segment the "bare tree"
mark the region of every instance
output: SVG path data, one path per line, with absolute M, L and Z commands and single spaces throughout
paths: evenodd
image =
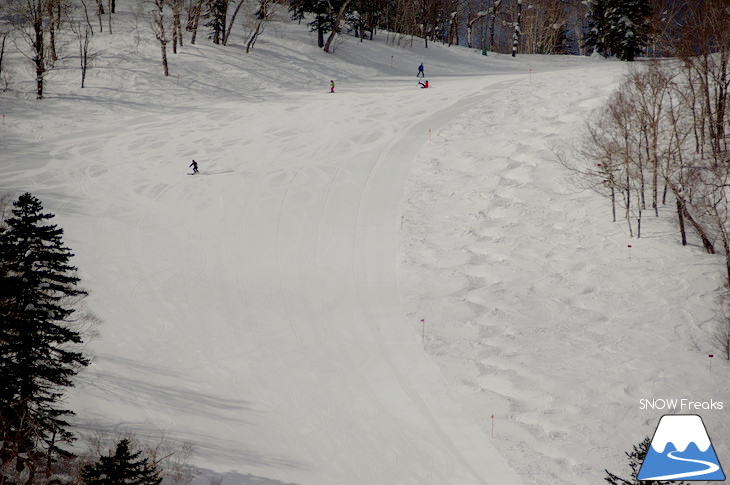
M 702 157 L 712 158 L 714 164 L 727 162 L 728 139 L 726 135 L 728 120 L 728 91 L 730 87 L 730 46 L 727 41 L 730 30 L 730 17 L 726 0 L 708 0 L 701 2 L 682 2 L 683 9 L 678 13 L 683 22 L 666 31 L 669 38 L 664 41 L 671 54 L 681 59 L 686 72 L 687 80 L 693 88 L 695 123 L 697 127 L 697 149 Z
M 154 7 L 151 13 L 152 17 L 150 23 L 152 29 L 156 38 L 160 44 L 163 73 L 165 77 L 169 76 L 169 71 L 167 55 L 167 45 L 170 40 L 168 37 L 169 28 L 167 26 L 169 15 L 167 11 L 169 10 L 169 5 L 167 0 L 152 0 L 153 5 Z
M 523 40 L 522 52 L 530 54 L 565 54 L 567 47 L 567 39 L 566 34 L 570 17 L 568 6 L 566 2 L 559 0 L 535 0 L 530 2 L 530 7 L 523 16 L 521 32 Z
M 462 13 L 462 4 L 461 0 L 450 0 L 448 19 L 447 40 L 449 46 L 460 44 L 459 43 L 460 20 Z
M 659 216 L 659 187 L 661 168 L 660 163 L 669 159 L 667 151 L 672 149 L 667 146 L 668 137 L 667 130 L 671 130 L 671 124 L 667 122 L 667 99 L 676 73 L 655 63 L 648 63 L 648 68 L 637 69 L 633 67 L 629 72 L 627 81 L 631 89 L 640 137 L 639 142 L 650 173 L 651 207 L 655 210 L 655 215 Z M 644 199 L 643 206 L 647 207 Z
M 105 10 L 103 4 L 103 0 L 96 0 L 97 5 L 96 14 L 98 20 L 99 26 L 99 32 L 103 32 L 103 20 L 102 16 L 105 14 Z
M 81 73 L 81 88 L 85 88 L 85 83 L 86 75 L 91 64 L 94 54 L 90 52 L 90 46 L 91 40 L 94 34 L 92 25 L 89 18 L 87 5 L 84 0 L 80 0 L 83 7 L 84 15 L 84 21 L 74 21 L 70 22 L 71 28 L 76 37 L 79 49 L 79 58 Z
M 188 9 L 188 16 L 186 24 L 186 30 L 191 32 L 191 44 L 195 45 L 199 23 L 204 0 L 191 0 L 191 3 Z
M 466 24 L 467 30 L 467 47 L 472 49 L 473 45 L 473 25 L 478 21 L 486 17 L 489 12 L 482 10 L 484 11 L 479 11 L 474 14 L 473 15 L 469 14 Z
M 341 5 L 332 23 L 332 27 L 328 37 L 323 47 L 324 51 L 329 53 L 332 48 L 332 41 L 334 40 L 335 36 L 339 34 L 342 21 L 345 19 L 347 10 L 353 0 L 344 0 Z
M 90 52 L 90 44 L 93 33 L 87 26 L 82 27 L 79 25 L 78 35 L 80 67 L 82 73 L 81 84 L 81 88 L 85 88 L 85 82 L 88 70 L 91 64 L 91 60 L 94 56 Z M 80 32 L 83 28 L 83 34 Z
M 244 4 L 246 0 L 239 0 L 238 4 L 234 10 L 229 21 L 228 27 L 223 38 L 223 46 L 227 45 L 229 37 L 233 27 L 236 18 L 241 8 Z M 247 47 L 247 52 L 249 50 Z
M 603 124 L 602 119 L 606 116 L 605 110 L 595 111 L 587 121 L 581 137 L 570 147 L 566 149 L 560 147 L 555 150 L 556 159 L 575 176 L 574 183 L 582 189 L 588 189 L 610 198 L 613 222 L 617 222 L 617 210 L 618 202 L 617 198 L 621 192 L 619 178 L 621 169 L 616 156 L 616 152 L 601 128 Z
M 254 25 L 246 46 L 246 53 L 249 53 L 256 41 L 258 37 L 263 30 L 266 22 L 268 22 L 272 12 L 271 6 L 272 0 L 259 0 L 259 5 L 253 16 Z
M 666 160 L 672 147 L 665 146 L 672 134 L 672 126 L 667 121 L 666 99 L 672 82 L 672 75 L 655 63 L 647 68 L 633 69 L 605 106 L 587 124 L 582 141 L 575 154 L 589 160 L 591 169 L 580 172 L 585 176 L 596 179 L 596 186 L 610 190 L 614 222 L 616 218 L 617 193 L 622 195 L 620 201 L 624 208 L 629 231 L 633 236 L 632 215 L 636 223 L 636 235 L 641 238 L 641 224 L 644 211 L 647 207 L 646 190 L 651 190 L 652 205 L 658 216 L 658 190 L 660 178 L 676 174 L 676 170 L 670 171 L 659 165 L 661 160 Z
M 566 13 L 571 20 L 569 24 L 571 28 L 574 47 L 581 56 L 585 54 L 584 36 L 587 28 L 587 2 L 580 0 L 566 0 Z
M 46 4 L 44 0 L 10 0 L 9 5 L 9 10 L 19 21 L 18 27 L 22 38 L 30 49 L 30 53 L 22 51 L 23 55 L 31 61 L 35 71 L 36 93 L 36 99 L 43 99 L 44 93 L 44 81 L 47 70 L 47 52 L 45 39 L 46 25 L 44 15 L 46 11 Z
M 502 5 L 502 0 L 495 0 L 490 10 L 490 21 L 489 44 L 489 49 L 493 51 L 495 50 L 495 40 L 496 20 L 499 13 Z
M 4 59 L 5 47 L 8 33 L 3 31 L 0 35 L 2 36 L 2 40 L 0 42 L 0 83 L 3 87 L 2 91 L 5 91 L 9 82 L 7 80 L 7 72 L 3 69 L 4 67 L 3 63 Z
M 58 60 L 58 55 L 56 49 L 56 29 L 60 24 L 60 20 L 55 19 L 56 13 L 56 7 L 60 8 L 60 0 L 46 0 L 45 7 L 46 13 L 48 17 L 46 24 L 45 23 L 48 33 L 48 61 L 52 64 Z

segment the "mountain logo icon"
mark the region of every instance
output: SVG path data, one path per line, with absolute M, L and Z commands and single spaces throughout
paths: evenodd
M 665 415 L 660 420 L 641 468 L 637 477 L 639 481 L 677 480 L 696 481 L 724 481 L 726 477 L 719 462 L 701 417 L 697 415 Z

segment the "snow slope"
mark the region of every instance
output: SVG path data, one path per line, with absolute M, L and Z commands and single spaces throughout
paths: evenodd
M 668 218 L 647 225 L 647 238 L 631 242 L 620 224 L 609 224 L 604 200 L 572 189 L 550 150 L 576 134 L 582 118 L 611 92 L 624 68 L 623 64 L 575 58 L 485 56 L 461 48 L 385 46 L 384 35 L 364 44 L 348 37 L 331 56 L 311 45 L 305 28 L 281 21 L 271 25 L 248 56 L 236 37 L 227 48 L 198 43 L 171 57 L 171 77 L 161 78 L 157 47 L 132 12 L 121 12 L 114 36 L 96 35 L 99 56 L 85 90 L 77 89 L 78 72 L 71 68 L 54 70 L 43 102 L 13 92 L 2 97 L 1 191 L 31 191 L 56 215 L 90 295 L 88 303 L 104 322 L 89 348 L 96 358 L 70 397 L 82 429 L 126 430 L 152 437 L 159 431 L 197 445 L 196 465 L 223 474 L 227 484 L 600 484 L 604 468 L 623 469 L 623 452 L 651 432 L 662 412 L 639 410 L 639 398 L 687 397 L 730 401 L 726 387 L 717 387 L 728 366 L 706 367 L 715 297 L 722 283 L 718 260 L 676 245 Z M 703 415 L 721 461 L 729 424 L 721 411 Z M 414 71 L 422 61 L 433 89 L 417 89 Z M 201 176 L 187 176 L 192 158 L 200 163 Z M 18 70 L 15 90 L 32 90 Z M 330 78 L 337 82 L 337 94 L 327 94 Z

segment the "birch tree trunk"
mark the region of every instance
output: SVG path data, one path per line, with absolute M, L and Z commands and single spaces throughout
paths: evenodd
M 112 31 L 112 16 L 113 10 L 112 1 L 114 0 L 108 0 L 108 27 L 110 36 L 113 32 Z

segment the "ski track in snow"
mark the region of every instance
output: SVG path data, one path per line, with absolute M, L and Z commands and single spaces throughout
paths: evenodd
M 726 386 L 714 389 L 712 377 L 697 378 L 714 320 L 712 305 L 721 281 L 715 260 L 674 244 L 670 224 L 645 217 L 645 238 L 629 240 L 624 223 L 610 224 L 606 200 L 574 190 L 549 148 L 573 138 L 585 114 L 602 103 L 624 68 L 586 59 L 492 56 L 486 59 L 436 45 L 425 50 L 346 45 L 333 57 L 303 43 L 285 42 L 296 31 L 274 27 L 255 55 L 236 58 L 207 45 L 187 46 L 174 61 L 182 75 L 161 85 L 156 74 L 159 45 L 147 44 L 149 69 L 111 71 L 102 55 L 89 83 L 109 82 L 115 88 L 82 96 L 75 89 L 37 108 L 33 103 L 10 103 L 2 144 L 14 157 L 3 158 L 4 190 L 33 192 L 55 215 L 91 295 L 87 303 L 103 320 L 100 337 L 89 345 L 96 358 L 69 399 L 83 430 L 121 430 L 155 438 L 158 430 L 197 445 L 196 465 L 224 474 L 227 485 L 589 484 L 602 482 L 603 469 L 623 470 L 624 452 L 650 432 L 661 412 L 638 411 L 639 398 L 692 397 L 730 402 Z M 417 90 L 411 71 L 424 55 L 433 89 Z M 215 56 L 225 56 L 209 79 L 194 75 Z M 322 75 L 339 83 L 334 96 L 311 83 Z M 727 433 L 717 415 L 704 416 L 717 437 Z M 201 176 L 186 176 L 191 158 L 199 161 Z M 286 73 L 271 59 L 297 64 Z M 421 340 L 421 319 L 425 318 L 426 341 Z M 209 102 L 213 88 L 222 102 Z M 492 439 L 489 416 L 496 416 Z
M 499 455 L 441 390 L 443 383 L 403 317 L 398 299 L 395 267 L 399 206 L 411 160 L 427 139 L 427 130 L 438 128 L 488 95 L 481 88 L 472 95 L 431 90 L 430 109 L 404 109 L 418 95 L 411 92 L 378 92 L 374 96 L 393 96 L 387 113 L 367 95 L 316 100 L 300 106 L 280 101 L 277 124 L 257 124 L 256 106 L 219 106 L 214 109 L 125 119 L 112 127 L 54 141 L 50 164 L 26 176 L 45 191 L 74 194 L 74 209 L 61 202 L 56 209 L 78 216 L 76 237 L 86 242 L 78 257 L 80 267 L 93 268 L 84 280 L 97 289 L 93 298 L 106 319 L 122 325 L 104 327 L 94 366 L 81 377 L 82 412 L 96 414 L 100 427 L 119 426 L 146 435 L 154 422 L 199 445 L 204 466 L 215 468 L 235 463 L 258 476 L 299 483 L 492 483 L 495 475 L 516 485 L 520 481 Z M 192 157 L 199 161 L 201 176 L 187 177 L 182 170 Z M 354 116 L 357 120 L 349 138 L 333 127 Z M 301 126 L 302 112 L 321 122 Z M 213 448 L 208 435 L 229 438 Z M 250 161 L 246 152 L 267 155 Z M 110 399 L 115 411 L 106 416 Z
M 461 116 L 439 133 L 433 147 L 422 150 L 406 189 L 412 195 L 404 210 L 404 253 L 400 263 L 413 331 L 421 332 L 420 318 L 426 318 L 426 347 L 447 376 L 455 377 L 449 386 L 467 408 L 473 401 L 472 416 L 489 432 L 489 415 L 495 413 L 497 444 L 514 468 L 537 484 L 597 484 L 615 445 L 604 438 L 614 433 L 616 416 L 640 422 L 639 398 L 702 394 L 702 385 L 695 387 L 686 362 L 697 352 L 661 337 L 668 330 L 689 339 L 699 313 L 687 313 L 685 300 L 666 301 L 666 294 L 681 294 L 694 284 L 693 299 L 710 303 L 718 287 L 717 268 L 698 259 L 692 267 L 671 267 L 670 258 L 650 248 L 657 231 L 666 230 L 649 218 L 643 239 L 629 239 L 624 223 L 611 224 L 608 203 L 591 193 L 577 193 L 550 149 L 568 141 L 564 133 L 574 133 L 581 118 L 562 119 L 555 114 L 565 102 L 586 113 L 610 92 L 613 84 L 604 77 L 582 71 L 570 92 L 562 84 L 552 84 L 553 73 L 535 76 L 532 84 L 518 84 L 501 93 L 509 101 L 484 105 Z M 642 308 L 624 305 L 635 291 L 646 294 Z M 662 365 L 642 365 L 640 356 L 648 353 Z M 616 459 L 617 471 L 626 465 Z M 685 252 L 672 257 L 690 258 Z

